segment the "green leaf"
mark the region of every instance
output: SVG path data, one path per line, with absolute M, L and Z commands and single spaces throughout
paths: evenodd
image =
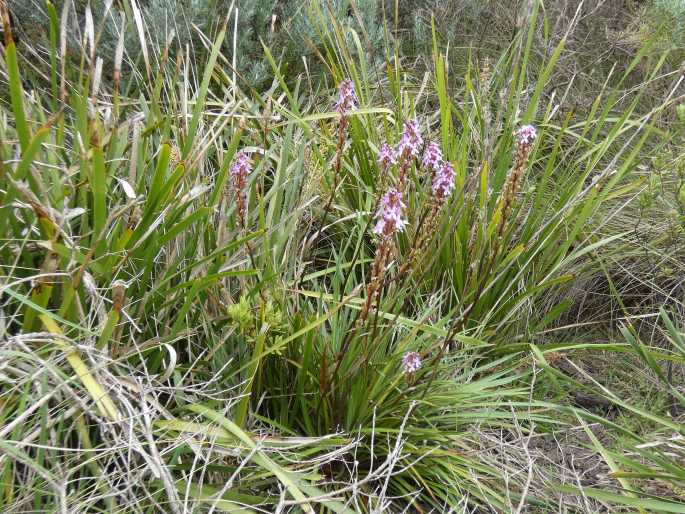
M 5 58 L 9 83 L 9 90 L 12 109 L 14 116 L 14 122 L 22 153 L 27 150 L 31 139 L 30 130 L 26 118 L 23 101 L 24 94 L 18 65 L 16 47 L 14 42 L 11 40 L 5 48 Z
M 217 35 L 204 71 L 203 78 L 198 91 L 194 109 L 182 153 L 182 159 L 185 160 L 189 155 L 195 140 L 196 135 L 200 120 L 202 116 L 211 79 L 213 73 L 217 58 L 221 49 L 225 35 L 225 25 Z
M 252 456 L 252 460 L 257 464 L 274 474 L 287 489 L 295 500 L 302 502 L 300 506 L 303 510 L 309 514 L 314 514 L 313 508 L 307 503 L 307 499 L 301 490 L 298 485 L 299 481 L 297 477 L 277 464 L 263 453 L 258 447 L 256 443 L 237 425 L 219 413 L 201 405 L 194 404 L 187 406 L 190 410 L 215 422 L 235 436 L 253 450 Z
M 647 498 L 635 498 L 599 489 L 585 487 L 581 489 L 573 486 L 557 485 L 555 489 L 566 494 L 583 495 L 603 501 L 610 502 L 614 504 L 646 509 L 651 512 L 676 513 L 681 514 L 685 513 L 685 503 L 674 502 L 663 500 Z
M 104 154 L 101 148 L 97 147 L 93 149 L 93 171 L 91 187 L 93 195 L 93 233 L 92 242 L 96 241 L 104 230 L 107 216 L 106 195 L 107 190 L 106 173 Z

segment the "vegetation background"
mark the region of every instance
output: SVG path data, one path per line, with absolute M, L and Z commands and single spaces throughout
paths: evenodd
M 683 298 L 685 194 L 683 54 L 685 2 L 678 0 L 508 0 L 105 0 L 0 0 L 0 511 L 20 512 L 685 512 L 685 351 Z M 373 231 L 391 187 L 403 192 L 405 229 L 390 238 Z M 377 159 L 385 144 L 402 149 L 413 119 L 423 135 L 419 155 L 388 166 Z M 341 108 L 338 87 L 349 77 L 355 98 L 351 109 Z M 453 178 L 454 191 L 442 198 L 433 186 L 439 172 Z M 522 144 L 520 128 L 535 125 L 535 142 Z M 441 156 L 433 170 L 428 141 Z

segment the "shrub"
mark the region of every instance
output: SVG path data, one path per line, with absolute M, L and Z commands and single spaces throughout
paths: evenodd
M 666 40 L 673 45 L 682 48 L 685 44 L 685 27 L 682 22 L 685 16 L 685 3 L 679 0 L 654 0 L 651 7 L 651 13 L 655 24 L 662 32 L 666 36 Z
M 146 0 L 135 3 L 124 2 L 121 9 L 102 0 L 93 2 L 55 3 L 56 10 L 61 15 L 66 5 L 73 25 L 85 29 L 88 5 L 93 19 L 101 20 L 98 37 L 99 56 L 105 60 L 105 67 L 112 67 L 120 34 L 124 34 L 125 68 L 136 69 L 134 61 L 140 57 L 140 29 L 144 30 L 143 39 L 159 55 L 173 34 L 172 48 L 184 52 L 188 50 L 200 61 L 205 60 L 213 37 L 225 21 L 231 29 L 237 21 L 238 30 L 234 38 L 227 38 L 222 45 L 222 52 L 229 64 L 234 62 L 244 85 L 262 89 L 271 77 L 270 67 L 264 56 L 262 44 L 278 49 L 277 58 L 281 58 L 292 74 L 319 70 L 320 62 L 316 53 L 322 41 L 321 27 L 328 24 L 327 19 L 332 18 L 362 34 L 364 38 L 362 47 L 349 46 L 352 52 L 373 50 L 382 42 L 382 27 L 378 18 L 378 0 L 336 0 L 322 4 L 301 1 L 267 0 L 257 2 L 250 0 Z M 44 3 L 33 0 L 9 0 L 9 8 L 16 26 L 15 33 L 20 42 L 26 42 L 29 49 L 40 44 L 47 46 L 48 18 Z M 67 35 L 70 46 L 77 51 L 85 34 L 80 30 Z M 139 29 L 134 16 L 135 9 L 139 11 L 142 24 Z M 120 14 L 125 11 L 126 26 L 122 26 Z M 303 59 L 308 63 L 306 69 Z

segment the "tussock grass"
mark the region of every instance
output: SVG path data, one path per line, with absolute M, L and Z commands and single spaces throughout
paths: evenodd
M 584 382 L 558 369 L 558 356 L 592 351 L 635 352 L 661 377 L 660 358 L 680 364 L 685 356 L 646 346 L 626 328 L 625 341 L 598 345 L 575 341 L 547 342 L 546 336 L 573 302 L 564 296 L 570 284 L 601 273 L 608 258 L 617 259 L 627 232 L 607 225 L 643 187 L 637 166 L 659 132 L 656 123 L 677 101 L 676 91 L 648 114 L 637 109 L 645 90 L 620 91 L 632 68 L 649 60 L 652 80 L 661 80 L 665 60 L 639 53 L 615 85 L 609 80 L 584 120 L 562 113 L 548 83 L 566 42 L 562 39 L 538 72 L 529 67 L 532 41 L 545 13 L 533 2 L 525 27 L 498 61 L 486 68 L 471 64 L 463 77 L 450 77 L 435 35 L 430 73 L 417 77 L 405 68 L 397 46 L 389 46 L 384 67 L 365 60 L 361 36 L 327 16 L 325 7 L 314 1 L 306 14 L 321 43 L 317 50 L 333 85 L 350 77 L 358 102 L 349 110 L 336 109 L 330 88 L 311 89 L 312 77 L 291 77 L 266 48 L 274 79 L 265 92 L 252 89 L 221 51 L 231 40 L 231 11 L 213 36 L 197 34 L 206 46 L 206 61 L 198 62 L 169 36 L 163 49 L 148 43 L 136 2 L 126 2 L 117 26 L 122 39 L 138 35 L 143 49 L 138 57 L 116 51 L 112 70 L 104 70 L 97 36 L 104 20 L 87 20 L 78 54 L 64 42 L 72 23 L 67 2 L 60 13 L 48 3 L 50 45 L 27 55 L 18 51 L 7 25 L 0 73 L 9 98 L 0 107 L 0 503 L 7 511 L 200 512 L 449 512 L 578 509 L 617 505 L 682 512 L 672 492 L 653 494 L 654 483 L 679 484 L 683 477 L 676 459 L 602 416 L 567 403 L 568 390 L 590 391 L 642 417 L 654 415 L 631 406 L 593 381 Z M 582 429 L 621 490 L 576 483 L 567 463 L 546 467 L 531 440 Z M 436 200 L 430 170 L 417 159 L 405 158 L 385 172 L 376 161 L 382 143 L 398 144 L 405 122 L 414 119 L 455 170 L 455 187 L 449 199 Z M 402 232 L 379 237 L 373 230 L 382 196 L 391 187 L 402 189 L 407 225 Z M 592 430 L 601 424 L 629 438 L 654 467 L 599 440 Z M 537 125 L 537 139 L 523 145 L 514 133 L 528 123 Z M 406 372 L 402 361 L 409 351 L 421 359 L 422 367 Z M 680 424 L 658 415 L 653 421 L 678 432 Z M 682 336 L 670 323 L 670 339 L 676 347 Z M 683 394 L 668 381 L 671 396 Z

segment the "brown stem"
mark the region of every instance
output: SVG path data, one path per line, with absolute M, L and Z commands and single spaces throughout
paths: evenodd
M 499 205 L 501 210 L 501 217 L 497 233 L 499 239 L 503 235 L 509 216 L 513 208 L 513 204 L 520 189 L 527 159 L 532 145 L 518 145 L 516 151 L 514 163 L 501 194 L 499 201 Z
M 321 224 L 319 229 L 316 233 L 310 240 L 310 245 L 317 240 L 325 226 L 329 212 L 331 208 L 334 197 L 340 181 L 340 175 L 342 164 L 342 160 L 345 138 L 347 132 L 348 118 L 344 115 L 342 115 L 338 133 L 338 140 L 336 150 L 336 157 L 334 165 L 333 187 L 330 194 L 324 209 Z
M 498 235 L 491 255 L 487 262 L 485 269 L 481 271 L 481 265 L 477 274 L 482 276 L 478 283 L 476 295 L 461 317 L 454 320 L 448 331 L 438 354 L 433 360 L 433 372 L 424 390 L 424 397 L 432 382 L 436 379 L 438 365 L 455 334 L 464 328 L 470 319 L 470 317 L 486 288 L 487 279 L 502 248 L 501 240 L 507 223 L 507 219 L 512 209 L 514 201 L 519 190 L 525 166 L 530 151 L 531 145 L 519 145 L 516 152 L 514 164 L 503 190 L 499 202 L 501 213 L 501 218 L 497 233 Z
M 237 213 L 238 219 L 236 224 L 242 236 L 246 236 L 247 232 L 246 213 L 246 202 L 243 193 L 246 184 L 242 178 L 239 178 L 235 185 L 237 201 Z M 246 241 L 245 244 L 250 262 L 255 271 L 257 270 L 257 266 L 255 256 L 255 251 L 250 241 Z M 261 287 L 259 290 L 259 295 L 263 302 L 266 302 L 266 297 Z M 244 290 L 244 276 L 241 279 L 241 284 Z

